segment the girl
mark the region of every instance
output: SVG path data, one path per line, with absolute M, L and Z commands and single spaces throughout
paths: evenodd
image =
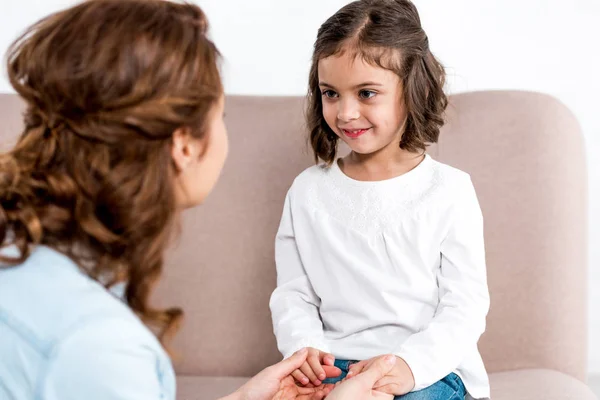
M 415 6 L 409 0 L 362 0 L 349 3 L 325 22 L 318 31 L 309 80 L 308 126 L 315 158 L 325 163 L 309 168 L 296 178 L 288 193 L 276 241 L 278 284 L 270 303 L 279 350 L 286 356 L 303 347 L 310 347 L 308 359 L 293 375 L 300 384 L 320 385 L 327 377 L 323 366 L 338 366 L 344 373 L 330 383 L 368 371 L 381 354 L 390 353 L 398 357 L 394 369 L 375 384 L 375 389 L 404 400 L 449 400 L 490 397 L 487 374 L 476 344 L 484 330 L 489 301 L 486 279 L 482 215 L 469 175 L 432 159 L 425 151 L 428 143 L 436 143 L 447 103 L 443 90 L 444 70 L 431 52 Z M 348 156 L 337 158 L 340 141 L 350 148 Z
M 201 203 L 211 190 L 225 161 L 228 145 L 223 118 L 223 91 L 217 66 L 218 51 L 206 35 L 207 19 L 197 6 L 153 0 L 92 0 L 45 18 L 30 28 L 12 47 L 8 56 L 8 72 L 11 84 L 26 103 L 25 128 L 13 150 L 0 156 L 0 399 L 91 400 L 175 399 L 175 379 L 172 365 L 161 345 L 175 330 L 183 313 L 178 309 L 158 310 L 149 305 L 150 292 L 161 274 L 164 252 L 182 210 Z M 226 399 L 235 400 L 306 399 L 323 399 L 331 387 L 298 388 L 289 374 L 306 360 L 307 351 L 300 351 L 292 357 L 262 372 Z M 377 373 L 347 388 L 359 400 L 394 364 L 380 362 Z M 108 289 L 122 282 L 125 286 L 123 301 L 112 295 Z M 152 325 L 158 334 L 158 340 L 142 322 Z

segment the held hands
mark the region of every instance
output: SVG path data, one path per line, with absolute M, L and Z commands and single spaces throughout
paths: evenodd
M 222 400 L 322 400 L 333 389 L 333 385 L 310 385 L 310 387 L 301 387 L 296 384 L 290 373 L 298 369 L 307 361 L 308 349 L 304 349 L 297 352 L 287 359 L 265 369 L 249 381 L 231 396 Z
M 321 386 L 323 380 L 327 378 L 337 377 L 341 375 L 341 370 L 334 366 L 335 357 L 332 355 L 314 348 L 308 348 L 306 360 L 301 366 L 292 373 L 292 375 L 299 384 L 309 387 Z
M 400 357 L 394 356 L 396 359 L 393 368 L 374 384 L 373 389 L 377 391 L 396 396 L 404 395 L 409 392 L 414 388 L 415 384 L 414 378 L 411 370 L 407 363 Z M 356 377 L 360 374 L 364 374 L 376 366 L 384 358 L 390 356 L 380 356 L 354 364 L 350 367 L 346 379 Z
M 414 386 L 414 380 L 411 370 L 403 359 L 391 355 L 378 357 L 352 365 L 346 379 L 335 386 L 322 384 L 318 376 L 335 377 L 340 375 L 341 371 L 333 366 L 333 356 L 315 349 L 302 349 L 289 358 L 262 371 L 248 382 L 235 393 L 225 399 L 239 400 L 321 400 L 326 397 L 330 400 L 392 400 L 394 396 L 408 393 Z M 308 382 L 305 387 L 298 386 L 295 381 L 295 376 L 299 376 L 302 381 Z M 313 374 L 318 385 L 310 382 L 305 372 Z M 315 359 L 319 361 L 318 368 L 315 364 Z

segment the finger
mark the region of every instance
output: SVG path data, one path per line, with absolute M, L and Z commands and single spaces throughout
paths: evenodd
M 403 395 L 411 391 L 414 386 L 414 382 L 408 382 L 404 379 L 397 376 L 390 375 L 386 375 L 380 380 L 375 384 L 373 388 L 377 390 L 381 390 L 387 393 L 391 393 L 397 396 Z
M 360 361 L 360 362 L 353 364 L 349 367 L 349 371 L 347 375 L 347 378 L 351 378 L 351 377 L 359 374 L 364 369 L 367 364 L 367 361 Z
M 335 360 L 335 356 L 331 355 L 333 354 L 321 352 L 320 356 L 320 360 L 323 365 L 334 366 Z
M 319 392 L 323 392 L 324 396 L 330 393 L 334 386 L 333 384 L 326 384 L 320 386 L 316 388 L 308 388 L 298 387 L 298 394 L 301 395 L 310 395 Z
M 375 361 L 384 356 L 379 356 L 381 357 L 370 358 L 372 359 L 362 361 L 356 364 L 359 367 L 352 370 L 352 374 L 350 374 L 350 377 L 355 376 L 371 368 Z M 351 369 L 352 365 L 349 369 L 350 371 Z
M 328 366 L 322 366 L 327 378 L 332 378 L 339 377 L 342 373 L 341 369 L 340 369 L 336 367 Z
M 308 356 L 307 361 L 312 370 L 316 376 L 318 380 L 322 381 L 326 378 L 326 374 L 324 370 L 321 365 L 321 363 L 318 356 Z
M 296 400 L 319 400 L 323 399 L 326 395 L 323 390 L 317 390 L 319 391 L 314 391 L 311 393 L 304 394 L 300 394 L 295 397 Z
M 326 395 L 327 395 L 334 389 L 335 385 L 333 384 L 326 384 L 323 389 Z
M 312 387 L 298 387 L 297 390 L 299 395 L 310 395 L 315 393 L 321 390 L 321 388 L 315 388 L 314 386 Z
M 325 393 L 323 391 L 319 391 L 315 393 L 314 394 L 305 396 L 305 398 L 308 400 L 321 400 L 325 397 Z M 300 396 L 296 398 L 298 399 L 302 399 L 304 396 Z
M 400 379 L 396 376 L 388 375 L 386 375 L 374 384 L 373 388 L 376 389 L 385 386 L 394 384 L 400 386 L 401 382 L 402 383 Z
M 365 361 L 364 371 L 365 370 L 371 368 L 375 361 L 384 356 L 379 356 Z
M 384 386 L 374 387 L 373 389 L 379 392 L 390 394 L 397 396 L 404 394 L 399 385 L 395 383 L 390 383 L 392 384 L 382 385 Z
M 295 370 L 291 374 L 295 380 L 303 385 L 306 385 L 310 383 L 310 380 L 299 370 Z
M 394 366 L 396 362 L 396 356 L 392 355 L 386 355 L 388 356 L 380 357 L 376 360 L 375 360 L 370 368 L 365 370 L 358 376 L 354 379 L 360 379 L 364 381 L 368 386 L 373 387 L 375 383 L 382 379 L 386 375 L 389 373 Z
M 374 390 L 370 392 L 373 399 L 382 400 L 391 400 L 395 399 L 395 396 L 391 394 L 381 392 Z
M 317 386 L 321 384 L 320 380 L 318 379 L 310 366 L 306 361 L 300 368 L 300 370 L 311 382 Z
M 353 374 L 355 374 L 357 373 L 352 371 L 359 371 L 363 369 L 366 363 L 365 361 L 360 361 L 360 362 L 353 364 L 348 367 L 348 372 L 353 372 Z
M 276 364 L 271 367 L 272 371 L 274 371 L 276 378 L 282 379 L 291 374 L 295 370 L 305 363 L 308 352 L 306 348 L 300 350 L 295 353 L 290 357 Z

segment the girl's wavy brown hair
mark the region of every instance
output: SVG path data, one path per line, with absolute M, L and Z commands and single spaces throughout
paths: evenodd
M 177 308 L 162 310 L 149 306 L 149 295 L 162 270 L 164 252 L 174 232 L 177 216 L 174 186 L 175 169 L 171 156 L 172 133 L 179 128 L 189 128 L 194 137 L 203 137 L 208 112 L 223 93 L 218 67 L 219 52 L 207 36 L 207 18 L 198 6 L 156 0 L 91 0 L 45 18 L 33 25 L 9 47 L 7 67 L 10 83 L 26 103 L 25 127 L 15 147 L 0 157 L 0 242 L 3 246 L 16 245 L 21 253 L 18 258 L 1 257 L 0 261 L 13 265 L 21 263 L 29 256 L 32 245 L 47 245 L 67 255 L 92 277 L 109 287 L 119 282 L 125 282 L 125 301 L 156 332 L 161 342 L 175 331 L 183 312 Z
M 309 131 L 309 142 L 313 150 L 316 163 L 321 159 L 330 165 L 336 158 L 338 138 L 328 125 L 323 116 L 322 95 L 319 87 L 318 64 L 321 59 L 348 51 L 369 63 L 395 72 L 401 78 L 403 85 L 403 98 L 408 114 L 399 148 L 414 152 L 425 150 L 428 143 L 437 143 L 440 128 L 444 123 L 443 115 L 448 103 L 443 89 L 445 81 L 445 72 L 443 67 L 430 51 L 427 36 L 421 26 L 420 18 L 416 7 L 408 0 L 359 0 L 346 5 L 332 16 L 320 27 L 315 44 L 309 78 L 309 87 L 307 109 L 307 123 Z

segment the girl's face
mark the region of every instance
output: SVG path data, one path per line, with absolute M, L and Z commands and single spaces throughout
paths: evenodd
M 402 94 L 402 82 L 398 75 L 389 70 L 366 63 L 360 56 L 356 57 L 349 50 L 339 54 L 321 59 L 318 64 L 319 85 L 322 95 L 323 115 L 330 128 L 356 153 L 367 155 L 382 151 L 398 149 L 407 115 Z
M 175 185 L 176 189 L 176 199 L 178 208 L 183 209 L 201 204 L 212 190 L 219 177 L 228 153 L 228 144 L 227 131 L 223 120 L 224 104 L 224 95 L 217 101 L 208 114 L 207 131 L 203 137 L 199 139 L 193 137 L 184 129 L 178 129 L 173 136 L 172 157 L 177 169 L 177 173 Z

